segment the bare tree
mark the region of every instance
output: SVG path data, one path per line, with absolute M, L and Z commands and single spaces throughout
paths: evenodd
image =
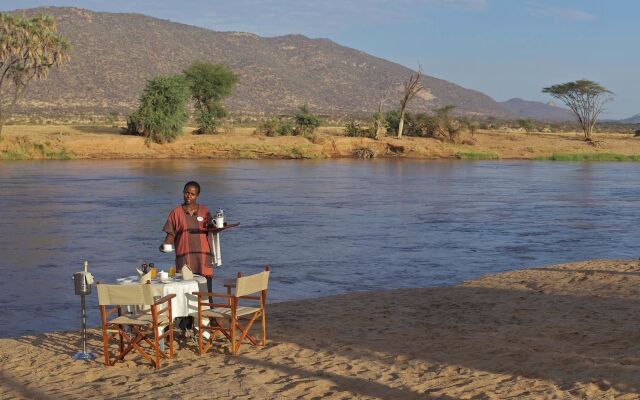
M 417 72 L 411 74 L 407 81 L 403 82 L 403 95 L 400 101 L 400 118 L 397 135 L 397 139 L 402 137 L 405 114 L 407 105 L 420 91 L 424 90 L 424 87 L 421 82 L 422 72 L 421 67 L 419 67 Z
M 559 99 L 565 103 L 576 116 L 581 127 L 585 135 L 585 140 L 590 142 L 592 141 L 591 134 L 599 116 L 604 110 L 604 105 L 613 99 L 614 93 L 595 82 L 583 79 L 576 81 L 553 85 L 549 87 L 543 88 L 542 93 L 548 93 L 553 97 Z
M 55 22 L 50 16 L 41 15 L 28 19 L 10 14 L 0 13 L 0 134 L 7 119 L 11 114 L 18 100 L 31 80 L 46 78 L 51 67 L 60 65 L 69 60 L 69 46 L 68 41 L 57 33 Z M 6 108 L 4 102 L 7 97 L 11 100 Z
M 390 84 L 385 90 L 379 101 L 378 107 L 378 111 L 373 115 L 374 119 L 375 129 L 375 139 L 379 139 L 382 130 L 385 124 L 385 118 L 384 120 L 383 110 L 384 104 L 388 101 L 391 91 L 393 87 L 393 84 Z

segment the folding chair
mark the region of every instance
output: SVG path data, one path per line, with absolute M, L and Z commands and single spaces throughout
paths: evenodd
M 266 346 L 266 314 L 265 310 L 266 298 L 270 269 L 267 265 L 263 272 L 243 277 L 239 272 L 235 284 L 235 294 L 229 286 L 229 293 L 225 294 L 205 292 L 193 292 L 198 298 L 198 313 L 193 315 L 197 318 L 198 334 L 198 349 L 200 355 L 206 353 L 211 347 L 217 336 L 221 334 L 230 341 L 230 352 L 235 355 L 246 338 L 253 346 Z M 261 318 L 262 332 L 260 344 L 249 332 L 254 322 L 259 318 Z M 207 344 L 203 335 L 206 330 L 211 333 Z M 247 302 L 253 302 L 255 306 L 239 305 L 240 301 Z M 227 300 L 223 302 L 216 302 L 215 298 Z M 205 318 L 210 322 L 207 326 L 204 322 Z M 250 296 L 260 292 L 259 296 Z M 243 321 L 244 327 L 239 322 Z M 255 304 L 256 300 L 260 304 Z
M 151 284 L 111 285 L 96 283 L 101 315 L 104 346 L 104 362 L 106 366 L 113 366 L 117 361 L 122 360 L 133 349 L 157 368 L 160 366 L 160 357 L 173 358 L 173 322 L 171 300 L 176 294 L 170 294 L 154 301 Z M 109 347 L 110 337 L 119 335 L 119 351 L 112 360 L 110 356 Z M 123 308 L 127 306 L 138 306 L 145 309 L 136 313 L 123 314 Z M 160 349 L 159 342 L 169 336 L 169 355 Z M 147 353 L 142 346 L 146 342 L 151 348 L 151 353 Z M 159 330 L 168 326 L 168 330 L 160 335 Z M 109 320 L 107 319 L 117 314 L 115 318 Z M 106 306 L 113 306 L 108 311 Z

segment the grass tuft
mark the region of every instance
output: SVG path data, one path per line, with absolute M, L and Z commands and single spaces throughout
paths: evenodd
M 455 158 L 462 160 L 497 160 L 501 158 L 497 153 L 489 152 L 459 152 L 455 154 Z
M 624 161 L 632 161 L 636 162 L 640 161 L 640 155 L 627 155 L 611 153 L 555 153 L 550 156 L 535 157 L 535 160 L 554 161 L 577 161 L 581 162 L 588 161 L 613 161 L 617 162 Z

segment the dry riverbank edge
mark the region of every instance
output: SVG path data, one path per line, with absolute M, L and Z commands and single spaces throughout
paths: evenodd
M 118 127 L 90 125 L 9 125 L 4 128 L 0 144 L 0 160 L 48 159 L 154 159 L 177 158 L 212 159 L 323 159 L 371 156 L 376 158 L 469 159 L 528 159 L 549 158 L 555 155 L 577 155 L 579 159 L 631 159 L 640 160 L 640 139 L 628 134 L 595 134 L 596 147 L 584 141 L 581 133 L 564 133 L 560 134 L 511 132 L 481 131 L 474 135 L 474 144 L 452 144 L 430 138 L 405 137 L 401 139 L 385 137 L 379 140 L 345 137 L 342 128 L 321 128 L 311 140 L 303 137 L 267 137 L 254 134 L 254 128 L 235 128 L 216 135 L 196 135 L 190 127 L 174 143 L 146 145 L 142 137 L 123 135 Z
M 99 359 L 93 362 L 72 362 L 71 357 L 80 347 L 78 332 L 64 332 L 0 340 L 0 398 L 56 399 L 61 398 L 140 398 L 305 399 L 316 398 L 341 399 L 638 399 L 640 395 L 640 262 L 635 260 L 591 260 L 491 275 L 450 287 L 359 292 L 310 300 L 268 304 L 269 341 L 265 348 L 243 347 L 238 356 L 231 356 L 222 346 L 203 356 L 197 356 L 193 343 L 178 339 L 175 359 L 165 360 L 158 371 L 139 358 L 131 358 L 113 367 L 104 367 Z M 90 330 L 89 348 L 101 356 L 99 330 Z

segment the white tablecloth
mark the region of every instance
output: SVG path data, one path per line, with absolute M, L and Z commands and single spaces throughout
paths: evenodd
M 153 293 L 154 297 L 162 297 L 172 293 L 176 295 L 172 300 L 172 314 L 173 318 L 189 316 L 192 313 L 197 312 L 197 297 L 191 294 L 192 292 L 201 291 L 207 291 L 206 278 L 198 275 L 194 275 L 194 280 L 184 281 L 179 274 L 176 278 L 167 282 L 162 282 L 155 280 L 151 281 Z M 137 277 L 128 277 L 117 280 L 121 284 L 128 284 L 137 283 Z

